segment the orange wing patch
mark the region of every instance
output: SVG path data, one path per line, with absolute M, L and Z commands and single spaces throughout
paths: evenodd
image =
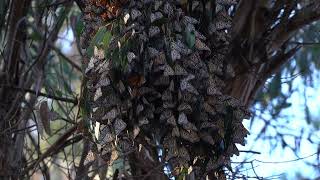
M 128 80 L 128 84 L 132 87 L 141 87 L 146 81 L 145 77 L 141 75 L 133 75 L 129 77 Z
M 123 6 L 128 3 L 128 0 L 91 0 L 90 3 L 95 6 L 101 7 L 106 10 L 99 15 L 105 20 L 112 19 L 118 16 L 120 13 Z

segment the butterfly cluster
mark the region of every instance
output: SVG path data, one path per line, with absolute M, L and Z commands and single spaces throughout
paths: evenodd
M 85 48 L 90 44 L 89 40 L 99 28 L 107 22 L 111 21 L 118 17 L 121 13 L 122 6 L 128 2 L 128 0 L 84 0 L 83 19 L 85 23 L 85 28 L 80 40 L 81 42 L 82 47 Z
M 224 7 L 228 2 L 234 5 L 235 1 L 220 0 L 220 9 L 217 13 L 217 18 L 208 25 L 210 40 L 214 37 L 217 41 L 208 43 L 209 39 L 198 31 L 198 20 L 185 14 L 177 1 L 163 0 L 136 0 L 122 4 L 119 12 L 115 17 L 121 28 L 116 31 L 112 30 L 112 38 L 108 51 L 114 52 L 114 47 L 121 48 L 126 68 L 119 70 L 117 65 L 120 60 L 115 56 L 105 56 L 102 52 L 107 51 L 96 46 L 94 54 L 86 65 L 85 75 L 89 78 L 87 84 L 89 101 L 91 109 L 90 116 L 91 122 L 99 124 L 98 129 L 99 133 L 95 135 L 99 147 L 96 153 L 100 154 L 107 161 L 112 163 L 116 154 L 120 156 L 137 150 L 139 142 L 143 141 L 152 146 L 157 142 L 163 147 L 162 161 L 168 162 L 174 170 L 192 166 L 196 174 L 219 169 L 230 162 L 230 157 L 234 154 L 238 154 L 236 143 L 244 144 L 244 139 L 248 132 L 242 125 L 243 118 L 248 118 L 249 114 L 241 102 L 225 93 L 225 82 L 235 76 L 233 68 L 224 54 L 230 39 L 227 31 L 231 26 L 231 19 Z M 95 14 L 89 11 L 93 18 L 101 18 L 97 21 L 92 21 L 85 17 L 87 28 L 103 26 L 107 20 L 102 18 L 99 13 Z M 87 1 L 92 6 L 98 6 L 91 0 Z M 92 37 L 92 33 L 82 35 Z M 121 40 L 125 37 L 125 41 Z

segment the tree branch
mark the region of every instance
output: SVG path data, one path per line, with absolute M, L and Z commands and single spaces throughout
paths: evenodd
M 38 158 L 36 162 L 33 163 L 24 170 L 26 172 L 27 172 L 32 169 L 33 169 L 42 161 L 46 158 L 58 152 L 62 149 L 68 146 L 73 139 L 77 140 L 74 142 L 77 142 L 81 140 L 83 138 L 80 135 L 81 139 L 77 138 L 80 136 L 77 136 L 73 138 L 68 140 L 69 137 L 77 130 L 78 126 L 77 124 L 66 131 L 56 142 L 52 144 L 50 148 L 48 148 L 46 152 L 45 152 Z
M 259 79 L 256 83 L 250 94 L 248 104 L 251 104 L 253 101 L 255 96 L 258 91 L 264 84 L 269 77 L 279 71 L 282 66 L 287 62 L 289 61 L 289 60 L 301 47 L 302 46 L 298 45 L 297 46 L 293 48 L 286 53 L 284 54 L 280 54 L 275 57 L 271 60 L 270 65 L 266 67 L 266 68 L 261 74 Z
M 45 97 L 60 101 L 62 101 L 70 103 L 77 104 L 78 102 L 78 100 L 77 99 L 65 98 L 52 95 L 39 92 L 37 92 L 33 90 L 23 88 L 19 87 L 12 86 L 8 85 L 0 85 L 0 87 L 4 87 L 13 89 L 26 92 L 36 95 Z
M 312 3 L 299 11 L 289 20 L 288 24 L 281 24 L 283 23 L 278 24 L 270 34 L 271 34 L 271 43 L 269 47 L 269 52 L 271 52 L 278 49 L 285 42 L 298 30 L 307 25 L 315 21 L 320 19 L 320 10 L 319 12 L 320 5 L 320 1 L 315 1 L 317 2 Z
M 261 79 L 264 80 L 265 80 L 273 74 L 277 72 L 282 66 L 284 64 L 298 51 L 301 47 L 302 46 L 298 45 L 297 46 L 289 50 L 287 53 L 279 55 L 275 57 L 271 60 L 270 59 L 270 64 L 268 68 L 267 68 L 263 74 Z
M 70 59 L 64 54 L 61 52 L 61 50 L 54 46 L 51 46 L 54 51 L 60 56 L 66 60 L 69 64 L 77 70 L 82 73 L 82 71 L 81 67 Z

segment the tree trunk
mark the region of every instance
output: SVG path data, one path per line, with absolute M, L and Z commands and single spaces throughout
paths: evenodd
M 261 1 L 242 1 L 237 6 L 237 1 L 202 1 L 198 4 L 192 4 L 193 1 L 132 1 L 123 0 L 111 1 L 92 1 L 86 0 L 82 8 L 86 25 L 82 38 L 82 45 L 87 51 L 88 61 L 84 63 L 87 80 L 86 85 L 87 90 L 85 96 L 88 101 L 88 116 L 93 125 L 99 127 L 99 136 L 95 142 L 103 148 L 97 150 L 96 154 L 102 154 L 106 161 L 112 163 L 114 152 L 129 156 L 133 177 L 164 178 L 164 173 L 160 177 L 151 169 L 157 169 L 163 172 L 158 161 L 168 163 L 171 168 L 167 174 L 177 177 L 220 179 L 224 176 L 223 167 L 227 167 L 231 156 L 239 153 L 235 144 L 244 144 L 244 139 L 249 132 L 242 126 L 242 120 L 249 117 L 248 108 L 251 104 L 256 93 L 270 75 L 291 57 L 300 48 L 294 48 L 289 51 L 280 50 L 274 47 L 280 47 L 285 41 L 278 42 L 265 40 L 276 35 L 280 30 L 268 35 L 274 18 L 265 16 L 269 11 Z M 229 12 L 231 7 L 237 8 L 232 17 Z M 154 148 L 162 149 L 162 157 Z M 192 167 L 192 175 L 188 176 L 188 170 Z M 154 161 L 147 161 L 145 157 L 151 157 Z M 295 22 L 290 22 L 293 27 L 297 27 Z M 281 35 L 287 40 L 287 36 Z
M 1 144 L 0 149 L 0 176 L 7 178 L 11 177 L 16 180 L 19 175 L 21 167 L 23 166 L 21 156 L 23 148 L 23 141 L 16 139 L 22 139 L 15 135 L 13 138 L 12 133 L 15 129 L 24 128 L 26 123 L 24 118 L 21 123 L 19 118 L 21 113 L 20 106 L 21 98 L 23 98 L 22 94 L 17 91 L 13 91 L 9 86 L 18 87 L 21 85 L 19 68 L 20 54 L 24 44 L 26 35 L 24 18 L 30 3 L 30 0 L 24 0 L 20 1 L 12 1 L 10 5 L 9 16 L 7 48 L 5 53 L 6 63 L 2 70 L 0 77 L 0 84 L 5 86 L 0 86 L 0 133 L 0 140 Z M 17 147 L 15 146 L 18 141 L 22 146 Z M 16 152 L 15 156 L 10 156 L 14 150 Z

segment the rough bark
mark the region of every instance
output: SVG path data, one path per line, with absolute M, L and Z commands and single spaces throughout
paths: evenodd
M 10 160 L 14 157 L 10 156 L 12 150 L 16 150 L 18 153 L 18 157 L 22 157 L 20 155 L 23 149 L 22 147 L 15 147 L 15 141 L 11 135 L 11 133 L 5 133 L 12 130 L 12 125 L 20 128 L 24 128 L 25 122 L 20 123 L 19 118 L 21 112 L 19 103 L 22 97 L 20 92 L 14 91 L 7 87 L 0 87 L 0 97 L 1 101 L 0 106 L 0 131 L 1 129 L 0 140 L 1 144 L 0 149 L 0 176 L 9 177 L 16 174 L 19 174 L 21 159 L 13 161 Z M 20 82 L 19 80 L 21 75 L 19 70 L 20 52 L 22 50 L 25 40 L 25 34 L 26 36 L 24 17 L 26 14 L 30 1 L 28 0 L 21 1 L 11 1 L 8 19 L 8 42 L 5 54 L 6 62 L 7 62 L 3 68 L 0 76 L 0 84 L 9 84 L 13 86 L 19 86 Z

